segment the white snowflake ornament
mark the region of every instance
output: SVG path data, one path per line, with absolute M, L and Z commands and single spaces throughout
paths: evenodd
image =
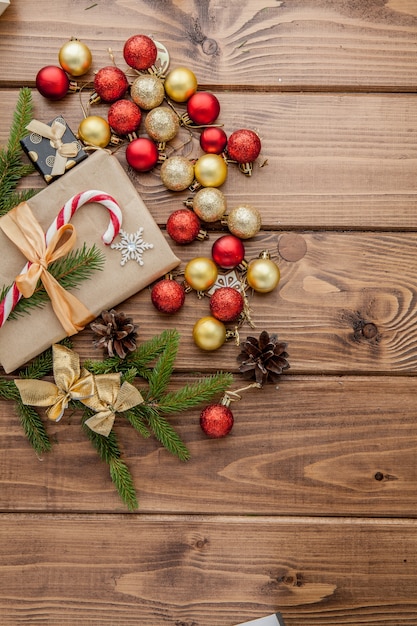
M 135 261 L 142 267 L 144 264 L 142 256 L 145 251 L 154 247 L 153 243 L 148 243 L 144 241 L 142 236 L 143 230 L 142 226 L 136 233 L 130 234 L 120 228 L 119 234 L 121 238 L 121 242 L 111 244 L 111 248 L 114 249 L 120 250 L 122 255 L 121 265 L 124 266 L 130 259 Z

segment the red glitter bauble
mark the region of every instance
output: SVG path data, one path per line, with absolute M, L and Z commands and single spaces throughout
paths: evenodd
M 136 139 L 129 143 L 126 149 L 126 159 L 129 165 L 135 170 L 139 172 L 147 172 L 153 169 L 157 163 L 159 158 L 158 150 L 155 143 L 149 139 L 144 137 Z
M 36 78 L 36 87 L 41 95 L 51 100 L 61 100 L 68 92 L 70 84 L 69 78 L 62 68 L 57 66 L 47 66 L 38 71 Z
M 229 434 L 233 427 L 234 419 L 233 414 L 229 407 L 222 404 L 210 404 L 201 412 L 200 419 L 200 425 L 203 431 L 208 437 L 215 438 L 219 438 L 224 437 Z
M 173 314 L 180 310 L 184 303 L 185 299 L 185 292 L 184 287 L 172 279 L 167 278 L 160 281 L 154 285 L 151 291 L 151 300 L 156 309 L 162 313 Z
M 153 40 L 149 37 L 145 35 L 134 35 L 127 40 L 124 45 L 123 54 L 125 60 L 128 65 L 137 70 L 145 70 L 152 66 L 155 62 L 157 57 L 157 49 Z
M 217 319 L 225 323 L 235 321 L 239 317 L 243 310 L 244 306 L 244 301 L 240 292 L 231 287 L 220 287 L 214 292 L 210 298 L 210 303 L 209 303 L 211 314 Z
M 129 100 L 125 99 L 121 99 L 113 103 L 108 110 L 108 122 L 112 129 L 119 135 L 123 136 L 134 132 L 139 126 L 142 116 L 141 110 L 136 104 Z
M 191 96 L 187 102 L 187 112 L 190 119 L 197 125 L 208 125 L 213 123 L 217 118 L 220 112 L 220 104 L 216 96 L 208 92 L 197 92 Z
M 259 136 L 254 131 L 246 129 L 240 129 L 231 134 L 228 140 L 227 147 L 227 151 L 230 158 L 231 159 L 240 163 L 251 163 L 257 158 L 261 150 L 261 142 Z
M 95 76 L 94 81 L 94 89 L 103 102 L 109 103 L 114 102 L 124 96 L 128 88 L 128 82 L 124 73 L 118 68 L 114 66 L 107 66 L 100 69 Z
M 203 151 L 207 153 L 216 154 L 220 155 L 225 149 L 227 144 L 227 136 L 225 132 L 222 128 L 214 127 L 208 127 L 203 130 L 200 135 L 200 145 Z
M 168 218 L 166 226 L 169 236 L 175 241 L 180 244 L 186 244 L 190 243 L 196 239 L 199 233 L 201 224 L 199 219 L 195 213 L 188 209 L 180 209 L 173 212 Z
M 218 266 L 224 269 L 232 269 L 241 263 L 244 258 L 245 253 L 245 249 L 241 239 L 233 235 L 223 235 L 213 243 L 212 250 L 212 258 Z

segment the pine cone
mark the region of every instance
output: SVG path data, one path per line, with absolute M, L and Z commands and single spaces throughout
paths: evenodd
M 132 322 L 132 318 L 127 317 L 123 312 L 118 312 L 113 309 L 109 311 L 103 311 L 100 316 L 90 325 L 91 330 L 98 336 L 93 342 L 94 347 L 102 347 L 109 356 L 114 356 L 115 354 L 122 359 L 126 358 L 127 353 L 136 350 L 137 327 Z
M 274 383 L 278 381 L 282 372 L 290 367 L 289 363 L 287 359 L 288 355 L 286 351 L 287 343 L 278 341 L 278 335 L 269 335 L 266 331 L 262 331 L 258 339 L 250 336 L 241 344 L 241 351 L 237 359 L 240 364 L 239 370 L 246 379 L 255 378 L 256 382 L 262 386 L 269 380 Z

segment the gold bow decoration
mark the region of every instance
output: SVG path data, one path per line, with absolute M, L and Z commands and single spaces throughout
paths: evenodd
M 77 298 L 65 290 L 47 270 L 48 265 L 54 261 L 66 255 L 73 248 L 76 238 L 75 227 L 71 224 L 66 224 L 59 228 L 47 246 L 45 236 L 40 225 L 33 214 L 28 204 L 23 202 L 7 213 L 0 222 L 0 227 L 11 241 L 15 244 L 30 263 L 27 272 L 18 275 L 15 279 L 16 286 L 25 298 L 29 298 L 33 294 L 40 279 L 50 299 L 54 311 L 68 336 L 72 335 L 80 331 L 94 316 Z
M 86 420 L 85 424 L 92 430 L 97 433 L 107 437 L 110 433 L 116 417 L 116 413 L 124 412 L 140 404 L 144 401 L 142 396 L 138 389 L 126 381 L 120 383 L 121 373 L 110 373 L 95 376 L 96 393 L 92 396 L 81 400 L 84 405 L 92 409 L 96 414 Z
M 53 371 L 55 383 L 36 379 L 28 379 L 20 378 L 14 380 L 24 404 L 43 407 L 48 406 L 47 415 L 52 421 L 59 421 L 71 400 L 84 400 L 91 397 L 95 394 L 95 385 L 94 376 L 86 370 L 81 368 L 78 354 L 62 345 L 56 344 L 52 346 L 53 356 Z
M 50 126 L 37 120 L 32 120 L 26 127 L 26 129 L 43 137 L 50 140 L 51 144 L 56 151 L 54 162 L 51 174 L 53 176 L 58 176 L 64 174 L 68 157 L 72 158 L 78 155 L 79 150 L 77 142 L 63 143 L 62 138 L 66 130 L 66 126 L 56 119 Z

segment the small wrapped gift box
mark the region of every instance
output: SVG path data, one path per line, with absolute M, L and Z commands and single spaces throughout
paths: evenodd
M 21 145 L 23 149 L 36 168 L 48 184 L 85 159 L 89 155 L 84 150 L 81 143 L 75 136 L 63 117 L 60 116 L 55 118 L 47 124 L 34 120 L 26 127 L 30 131 L 29 135 L 20 140 Z
M 0 0 L 0 16 L 10 5 L 10 0 Z
M 101 238 L 109 229 L 109 212 L 103 204 L 94 202 L 80 206 L 67 223 L 73 224 L 76 234 L 76 250 L 85 245 L 90 248 L 94 244 L 102 250 L 105 258 L 103 270 L 95 272 L 91 278 L 81 283 L 71 292 L 91 314 L 91 320 L 96 318 L 102 311 L 116 306 L 177 266 L 181 262 L 174 254 L 156 223 L 116 158 L 104 151 L 98 150 L 79 166 L 70 171 L 51 186 L 45 188 L 27 202 L 44 233 L 48 231 L 70 198 L 93 188 L 111 196 L 120 208 L 122 216 L 122 229 L 112 245 L 105 245 Z M 43 308 L 36 308 L 14 319 L 6 318 L 0 329 L 0 361 L 5 371 L 10 373 L 67 335 L 48 300 Z M 0 266 L 0 287 L 12 285 L 28 260 L 3 231 L 2 224 L 10 224 L 10 214 L 6 214 L 0 221 L 0 247 L 2 251 L 2 262 Z
M 247 622 L 236 625 L 238 626 L 285 626 L 282 616 L 278 612 L 269 616 Z

